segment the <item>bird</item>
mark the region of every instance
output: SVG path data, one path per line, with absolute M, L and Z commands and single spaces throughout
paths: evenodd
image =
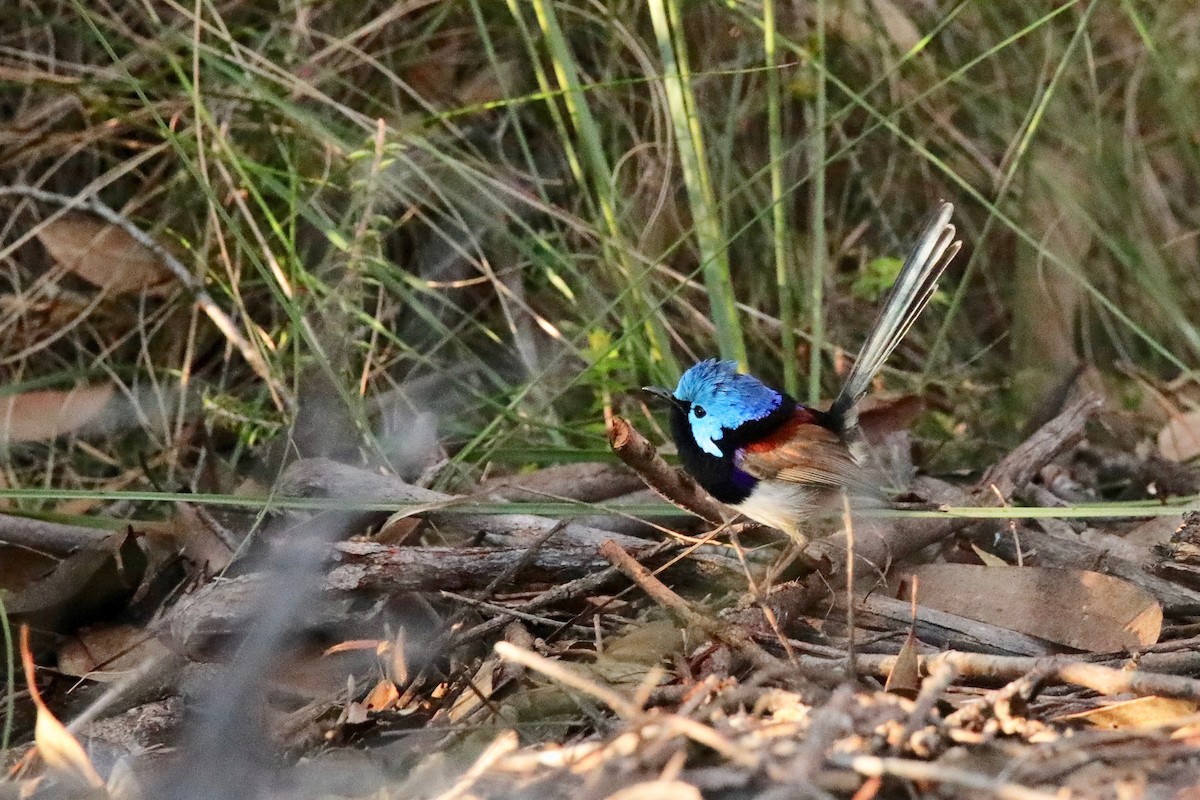
M 670 430 L 683 468 L 714 498 L 756 522 L 786 533 L 803 549 L 808 540 L 802 530 L 806 519 L 842 494 L 879 497 L 879 488 L 866 466 L 867 444 L 859 425 L 858 407 L 878 372 L 928 304 L 941 276 L 962 246 L 952 223 L 953 205 L 942 201 L 931 215 L 907 257 L 838 394 L 825 411 L 803 405 L 783 391 L 740 371 L 736 361 L 705 359 L 685 370 L 674 390 L 649 385 L 642 390 L 669 402 Z

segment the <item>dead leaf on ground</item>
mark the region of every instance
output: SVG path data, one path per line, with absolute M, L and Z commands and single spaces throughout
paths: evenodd
M 701 800 L 702 795 L 699 789 L 687 783 L 676 780 L 654 780 L 640 783 L 628 787 L 608 796 L 605 800 Z
M 451 722 L 458 722 L 466 718 L 469 714 L 489 701 L 497 687 L 494 682 L 497 671 L 500 666 L 500 659 L 494 655 L 485 659 L 448 710 L 447 715 Z
M 883 443 L 891 434 L 909 431 L 925 410 L 926 404 L 922 396 L 911 394 L 897 394 L 877 393 L 865 397 L 859 412 L 860 425 L 871 444 Z
M 885 682 L 884 691 L 911 699 L 915 698 L 919 692 L 921 682 L 917 643 L 914 629 L 910 627 L 908 635 L 898 655 L 895 663 Z
M 1082 712 L 1058 716 L 1055 721 L 1084 721 L 1096 727 L 1107 729 L 1139 729 L 1168 727 L 1194 717 L 1200 708 L 1200 704 L 1193 700 L 1147 696 L 1109 704 Z
M 201 508 L 188 503 L 179 502 L 175 504 L 176 517 L 173 532 L 175 540 L 181 545 L 184 556 L 196 564 L 200 565 L 210 574 L 218 573 L 226 567 L 232 559 L 236 546 L 235 534 L 224 528 L 212 514 Z
M 1163 457 L 1178 462 L 1190 461 L 1200 455 L 1200 410 L 1193 410 L 1173 416 L 1160 431 L 1157 438 L 1158 450 Z
M 63 615 L 77 619 L 94 609 L 130 593 L 139 585 L 144 573 L 145 558 L 133 537 L 116 532 L 86 547 L 82 547 L 64 558 L 45 563 L 43 573 L 29 572 L 26 576 L 28 583 L 0 587 L 12 590 L 4 599 L 8 614 L 20 614 L 46 628 L 54 628 Z
M 51 573 L 60 560 L 50 555 L 31 550 L 26 547 L 13 546 L 6 544 L 0 544 L 0 592 L 6 596 L 19 593 L 27 587 Z
M 100 416 L 116 391 L 111 384 L 82 386 L 67 390 L 37 390 L 0 398 L 0 442 L 23 442 L 53 439 L 65 434 L 78 431 Z
M 984 566 L 995 567 L 1005 567 L 1010 565 L 1004 559 L 1000 557 L 981 549 L 972 542 L 971 547 Z
M 58 652 L 58 666 L 60 671 L 66 674 L 87 678 L 99 682 L 112 682 L 120 679 L 144 664 L 147 660 L 167 655 L 171 652 L 155 637 L 143 629 L 130 625 L 109 625 L 82 629 L 63 640 Z
M 1116 577 L 1083 570 L 1030 567 L 1008 567 L 961 564 L 929 564 L 906 573 L 920 578 L 920 604 L 1088 652 L 1109 652 L 1156 643 L 1162 627 L 1162 610 L 1157 601 L 1142 589 Z
M 362 705 L 369 711 L 381 711 L 391 709 L 400 697 L 398 689 L 392 681 L 384 679 L 379 681 L 363 700 Z
M 37 231 L 38 238 L 52 257 L 64 267 L 95 286 L 119 293 L 140 291 L 164 283 L 170 276 L 159 257 L 134 239 L 127 231 L 84 213 L 69 212 L 47 223 Z
M 105 784 L 79 743 L 56 718 L 43 701 L 36 683 L 35 667 L 29 642 L 29 626 L 22 626 L 20 646 L 22 659 L 28 690 L 37 710 L 34 739 L 38 752 L 50 770 L 69 780 L 97 789 L 103 788 Z

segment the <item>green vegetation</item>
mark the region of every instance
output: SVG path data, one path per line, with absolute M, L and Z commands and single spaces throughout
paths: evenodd
M 887 389 L 927 391 L 944 413 L 928 416 L 921 430 L 945 468 L 980 466 L 980 442 L 1010 442 L 1035 401 L 1078 360 L 1109 371 L 1115 358 L 1156 379 L 1174 378 L 1200 355 L 1195 268 L 1198 46 L 1190 3 L 1069 3 L 1050 8 L 963 2 L 936 10 L 888 2 L 793 5 L 712 2 L 308 4 L 217 3 L 113 11 L 103 4 L 37 4 L 7 16 L 0 88 L 9 120 L 0 153 L 3 183 L 99 198 L 176 254 L 231 317 L 263 362 L 258 372 L 192 304 L 193 294 L 175 281 L 147 296 L 101 294 L 49 260 L 31 232 L 58 208 L 7 197 L 3 371 L 10 396 L 26 387 L 112 384 L 127 401 L 105 444 L 12 442 L 4 479 L 13 487 L 103 488 L 125 475 L 124 488 L 226 491 L 247 473 L 266 477 L 287 453 L 348 453 L 413 475 L 440 463 L 437 480 L 449 484 L 497 463 L 544 461 L 548 453 L 603 449 L 603 407 L 638 413 L 626 387 L 669 382 L 694 358 L 720 354 L 813 399 L 835 391 L 840 353 L 854 351 L 907 241 L 937 198 L 953 199 L 967 248 L 942 290 L 946 294 L 890 365 Z

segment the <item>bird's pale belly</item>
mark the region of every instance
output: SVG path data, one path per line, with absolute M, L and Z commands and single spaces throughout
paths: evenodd
M 830 492 L 801 484 L 770 480 L 761 480 L 756 484 L 748 497 L 744 500 L 731 506 L 750 519 L 783 531 L 802 545 L 809 539 L 799 529 L 799 522 L 826 503 Z

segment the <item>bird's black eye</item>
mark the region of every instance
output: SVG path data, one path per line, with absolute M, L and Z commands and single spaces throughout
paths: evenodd
M 692 410 L 694 416 L 698 419 L 705 417 L 707 412 L 702 406 L 697 405 L 693 405 Z

